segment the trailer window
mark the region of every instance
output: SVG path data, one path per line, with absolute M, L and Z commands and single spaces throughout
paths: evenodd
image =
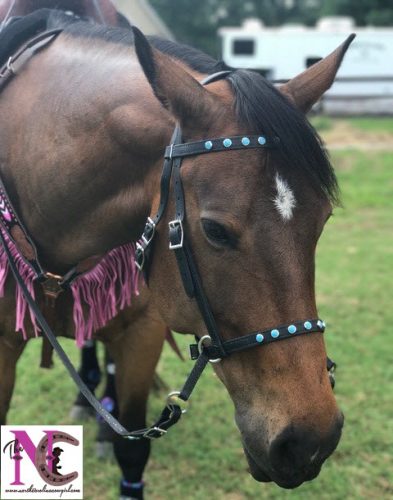
M 308 57 L 306 60 L 306 68 L 307 68 L 315 64 L 321 60 L 322 60 L 322 57 Z
M 255 49 L 255 40 L 249 39 L 238 39 L 233 41 L 233 54 L 236 55 L 254 55 Z

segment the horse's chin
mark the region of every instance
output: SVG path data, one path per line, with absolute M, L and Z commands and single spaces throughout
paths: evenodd
M 249 471 L 251 475 L 256 481 L 265 483 L 270 482 L 274 482 L 280 487 L 286 489 L 293 489 L 298 487 L 306 481 L 309 481 L 313 479 L 318 475 L 320 471 L 320 467 L 316 468 L 314 472 L 305 477 L 300 478 L 292 478 L 274 477 L 276 476 L 272 471 L 271 476 L 261 468 L 252 457 L 250 453 L 244 445 L 244 450 L 249 466 Z
M 259 482 L 271 482 L 272 480 L 268 475 L 268 474 L 261 469 L 254 460 L 250 454 L 245 446 L 244 445 L 244 450 L 245 454 L 249 467 L 249 472 L 253 478 L 254 479 Z

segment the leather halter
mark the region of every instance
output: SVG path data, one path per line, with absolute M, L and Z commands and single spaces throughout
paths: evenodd
M 197 344 L 190 346 L 191 356 L 196 362 L 181 391 L 168 394 L 166 405 L 159 419 L 150 427 L 130 432 L 126 429 L 101 405 L 82 380 L 58 341 L 28 289 L 18 270 L 2 231 L 0 231 L 0 239 L 10 264 L 11 270 L 39 324 L 44 334 L 56 352 L 75 383 L 91 405 L 110 427 L 118 434 L 131 440 L 154 439 L 163 436 L 181 417 L 184 412 L 183 403 L 187 402 L 208 361 L 218 362 L 223 358 L 242 350 L 295 336 L 324 331 L 325 325 L 320 319 L 308 320 L 253 333 L 234 339 L 223 341 L 220 335 L 208 300 L 203 290 L 202 283 L 184 230 L 185 214 L 185 202 L 180 173 L 181 162 L 184 157 L 221 151 L 276 147 L 280 144 L 277 137 L 268 138 L 264 136 L 233 137 L 181 144 L 181 128 L 177 126 L 172 137 L 171 144 L 166 150 L 164 165 L 161 181 L 161 194 L 158 212 L 154 218 L 148 218 L 143 234 L 137 245 L 136 262 L 139 269 L 143 271 L 151 255 L 151 244 L 155 235 L 155 228 L 162 218 L 166 209 L 169 197 L 171 178 L 173 174 L 176 209 L 175 219 L 169 223 L 170 250 L 174 250 L 185 290 L 188 296 L 195 298 L 205 323 L 208 334 L 199 339 Z M 13 237 L 15 226 L 18 233 L 22 231 L 22 242 L 28 245 L 31 258 L 25 257 L 27 262 L 36 273 L 38 281 L 50 278 L 49 273 L 45 273 L 39 263 L 35 246 L 16 214 L 2 184 L 0 190 L 0 223 L 11 239 L 18 245 L 18 239 Z M 0 91 L 34 53 L 52 41 L 62 30 L 43 33 L 29 42 L 0 69 Z M 225 71 L 208 76 L 202 83 L 207 84 L 227 76 L 231 72 Z M 55 277 L 56 284 L 61 287 L 65 283 L 63 277 Z M 76 267 L 68 274 L 71 281 L 78 271 Z M 328 369 L 330 373 L 334 368 L 335 364 L 328 359 Z

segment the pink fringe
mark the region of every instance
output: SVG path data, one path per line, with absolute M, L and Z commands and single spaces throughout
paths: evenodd
M 103 327 L 123 309 L 131 304 L 132 295 L 139 295 L 138 284 L 139 274 L 134 261 L 135 249 L 133 244 L 126 244 L 111 251 L 91 270 L 80 276 L 72 283 L 71 288 L 74 301 L 73 308 L 73 317 L 75 328 L 75 337 L 77 346 L 82 347 L 85 340 L 91 339 L 93 333 Z M 35 298 L 34 285 L 35 274 L 21 256 L 15 245 L 4 232 L 3 232 L 18 269 L 34 299 Z M 15 331 L 22 331 L 23 339 L 27 339 L 25 320 L 28 306 L 21 290 L 17 284 L 16 289 L 16 320 Z M 0 247 L 0 298 L 4 296 L 5 284 L 9 271 L 9 264 L 3 248 Z M 30 308 L 29 313 L 35 335 L 38 336 L 40 329 Z
M 18 284 L 16 287 L 16 318 L 15 331 L 21 331 L 24 339 L 27 340 L 27 333 L 25 324 L 25 320 L 27 309 L 29 310 L 30 319 L 34 330 L 35 336 L 38 336 L 40 330 L 34 315 L 28 306 L 21 289 Z M 14 243 L 9 238 L 7 234 L 1 229 L 16 264 L 17 268 L 33 298 L 35 298 L 34 283 L 35 273 L 27 264 L 21 256 Z M 9 272 L 9 267 L 8 260 L 3 247 L 1 245 L 0 252 L 0 298 L 4 297 L 5 287 L 6 280 Z
M 71 285 L 74 301 L 73 316 L 75 327 L 75 336 L 77 345 L 81 347 L 85 340 L 90 340 L 94 332 L 103 327 L 123 309 L 131 304 L 132 295 L 138 295 L 138 280 L 139 274 L 134 261 L 135 249 L 133 244 L 126 244 L 111 251 L 90 271 L 78 277 Z

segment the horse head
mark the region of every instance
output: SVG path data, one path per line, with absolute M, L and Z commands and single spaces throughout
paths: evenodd
M 317 316 L 314 283 L 314 258 L 318 239 L 338 197 L 336 179 L 323 146 L 304 114 L 331 85 L 352 37 L 336 51 L 278 89 L 254 72 L 238 70 L 203 87 L 197 80 L 205 75 L 151 46 L 138 30 L 130 44 L 122 43 L 131 33 L 106 31 L 107 40 L 102 40 L 102 30 L 80 23 L 59 36 L 47 51 L 43 50 L 4 91 L 0 104 L 3 177 L 15 199 L 23 200 L 20 213 L 29 232 L 37 243 L 46 265 L 60 274 L 89 256 L 102 254 L 116 246 L 136 239 L 147 215 L 155 213 L 159 204 L 159 173 L 163 153 L 175 121 L 180 125 L 184 144 L 199 140 L 209 154 L 185 155 L 170 188 L 168 203 L 156 231 L 149 273 L 151 295 L 169 328 L 203 338 L 208 330 L 195 300 L 186 294 L 173 250 L 168 249 L 168 224 L 173 220 L 184 190 L 185 206 L 183 230 L 202 283 L 203 290 L 223 342 L 241 338 L 249 332 L 266 331 L 277 337 L 278 325 L 287 325 L 291 335 L 295 324 L 303 323 L 305 327 Z M 314 331 L 232 354 L 213 366 L 231 396 L 251 473 L 259 481 L 274 481 L 281 486 L 291 488 L 315 477 L 339 440 L 344 419 L 336 404 L 326 368 L 326 351 L 322 334 Z M 238 147 L 232 147 L 233 137 L 241 137 Z M 140 64 L 135 60 L 133 42 Z
M 314 283 L 314 261 L 316 245 L 338 195 L 336 178 L 320 140 L 304 115 L 331 85 L 352 37 L 330 55 L 278 89 L 253 72 L 237 70 L 222 80 L 203 86 L 177 62 L 151 47 L 141 33 L 135 30 L 136 51 L 141 65 L 156 96 L 181 126 L 183 142 L 204 141 L 209 149 L 214 139 L 240 136 L 246 147 L 252 134 L 279 138 L 279 147 L 271 149 L 244 149 L 189 156 L 182 161 L 181 180 L 185 195 L 186 216 L 184 226 L 220 335 L 226 341 L 247 333 L 317 317 Z M 336 447 L 341 435 L 343 416 L 336 404 L 326 368 L 326 352 L 322 333 L 315 333 L 232 354 L 213 366 L 234 402 L 236 420 L 252 476 L 259 481 L 274 481 L 282 487 L 292 488 L 317 476 L 323 463 Z M 166 227 L 177 210 L 172 194 L 164 218 L 157 228 L 157 239 L 150 270 L 150 288 L 165 319 L 172 329 L 194 334 L 200 339 L 206 334 L 206 327 L 195 302 L 185 294 L 173 253 L 169 251 Z

